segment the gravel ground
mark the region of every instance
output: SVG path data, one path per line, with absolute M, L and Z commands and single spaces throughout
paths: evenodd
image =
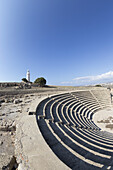
M 24 95 L 6 96 L 7 95 L 0 97 L 0 169 L 16 169 L 17 165 L 15 157 L 15 146 L 14 148 L 15 137 L 16 125 L 18 121 L 19 118 L 23 112 L 25 110 L 26 115 L 27 114 L 29 110 L 30 103 L 35 99 L 36 94 L 28 94 L 26 95 L 22 94 Z M 25 109 L 26 108 L 26 111 Z

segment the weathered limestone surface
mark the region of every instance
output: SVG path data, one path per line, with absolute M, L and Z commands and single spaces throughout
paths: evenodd
M 22 113 L 22 109 L 23 111 L 26 105 L 27 112 L 30 105 L 30 103 L 35 97 L 35 95 L 28 94 L 30 95 L 15 95 L 17 96 L 11 95 L 5 95 L 0 97 L 0 170 L 3 169 L 11 169 L 15 166 L 16 167 L 15 149 L 14 142 L 15 144 L 15 137 L 16 125 L 19 117 L 21 117 Z
M 59 160 L 55 154 L 54 154 L 46 143 L 42 136 L 42 135 L 37 127 L 37 123 L 36 120 L 35 115 L 27 115 L 22 117 L 19 124 L 17 128 L 16 135 L 17 137 L 15 145 L 16 147 L 16 154 L 18 163 L 22 164 L 21 165 L 21 167 L 23 167 L 26 169 L 35 170 L 39 169 L 40 170 L 44 169 L 45 170 L 59 170 L 57 169 L 64 170 L 69 169 L 66 165 Z

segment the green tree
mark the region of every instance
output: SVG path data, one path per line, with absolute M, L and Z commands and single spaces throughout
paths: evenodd
M 99 84 L 98 84 L 96 85 L 94 86 L 96 87 L 103 87 Z
M 36 83 L 41 87 L 44 87 L 46 84 L 46 79 L 42 77 L 38 78 L 33 82 Z

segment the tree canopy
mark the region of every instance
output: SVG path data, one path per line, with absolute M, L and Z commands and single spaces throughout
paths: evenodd
M 33 82 L 36 83 L 41 87 L 44 87 L 46 84 L 46 79 L 42 77 L 38 78 Z

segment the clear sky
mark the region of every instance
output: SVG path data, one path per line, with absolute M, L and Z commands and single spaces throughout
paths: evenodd
M 98 82 L 102 80 L 102 76 L 107 80 L 113 80 L 113 0 L 0 0 L 0 81 L 21 81 L 21 77 L 22 78 L 26 76 L 27 69 L 29 69 L 31 74 L 31 81 L 33 81 L 38 77 L 43 77 L 47 79 L 47 84 L 56 85 L 73 85 L 86 84 L 90 82 L 98 80 Z

